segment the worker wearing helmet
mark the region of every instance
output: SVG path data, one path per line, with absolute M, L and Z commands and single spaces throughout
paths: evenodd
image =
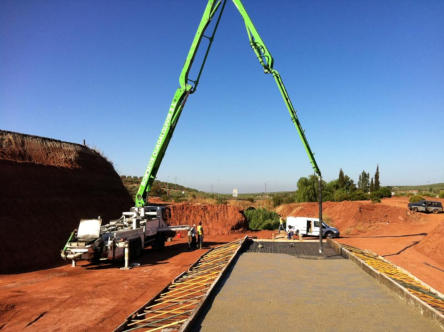
M 203 239 L 204 233 L 202 225 L 202 222 L 199 222 L 199 225 L 197 226 L 198 240 L 198 244 L 200 249 L 202 249 L 203 243 Z

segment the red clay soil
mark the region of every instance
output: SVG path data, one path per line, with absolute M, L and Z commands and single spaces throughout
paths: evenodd
M 139 261 L 141 265 L 128 271 L 119 270 L 121 265 L 90 265 L 86 262 L 81 262 L 76 268 L 66 265 L 50 269 L 14 275 L 0 275 L 0 331 L 16 331 L 25 329 L 32 331 L 108 331 L 114 329 L 124 321 L 128 315 L 136 310 L 172 281 L 175 277 L 184 271 L 212 246 L 244 237 L 247 234 L 229 234 L 231 235 L 205 236 L 205 248 L 201 250 L 189 251 L 184 239 L 176 239 L 168 243 L 163 251 L 158 252 L 146 248 Z M 248 232 L 249 235 L 265 238 L 271 238 L 271 231 Z
M 0 182 L 2 186 L 0 200 L 0 223 L 1 227 L 0 238 L 2 245 L 0 252 L 0 273 L 9 273 L 52 266 L 61 262 L 59 254 L 72 230 L 77 227 L 81 218 L 95 218 L 100 215 L 105 221 L 119 216 L 132 205 L 132 201 L 112 165 L 98 153 L 85 146 L 39 137 L 15 133 L 0 131 Z
M 426 236 L 425 236 L 415 249 L 420 252 L 429 257 L 433 257 L 436 261 L 444 264 L 444 220 L 443 220 Z
M 226 235 L 235 232 L 240 232 L 248 230 L 248 224 L 240 208 L 226 204 L 198 204 L 181 203 L 171 205 L 172 216 L 170 222 L 171 225 L 191 225 L 195 223 L 197 225 L 201 220 L 206 235 Z
M 444 214 L 427 214 L 410 212 L 407 207 L 408 197 L 394 197 L 389 199 L 383 199 L 381 203 L 372 203 L 368 201 L 360 201 L 328 202 L 324 203 L 323 213 L 326 222 L 339 229 L 342 237 L 339 242 L 344 243 L 375 252 L 407 270 L 440 292 L 444 292 Z M 299 216 L 318 217 L 318 203 L 294 203 L 284 205 L 277 208 L 277 212 L 285 216 Z M 443 202 L 443 199 L 433 199 Z

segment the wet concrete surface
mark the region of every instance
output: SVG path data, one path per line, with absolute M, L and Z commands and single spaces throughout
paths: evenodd
M 247 252 L 240 256 L 235 266 L 210 305 L 195 326 L 193 330 L 212 331 L 293 331 L 297 330 L 328 331 L 442 331 L 437 323 L 421 315 L 417 309 L 408 305 L 390 290 L 368 275 L 352 262 L 345 259 L 321 260 L 303 259 L 284 254 L 253 253 Z
M 336 253 L 336 251 L 324 242 L 323 247 L 323 254 L 319 253 L 319 241 L 290 241 L 292 240 L 276 241 L 258 240 L 256 241 L 249 241 L 246 245 L 245 249 L 247 252 L 266 253 L 273 253 L 288 254 L 297 257 L 315 259 L 342 259 L 342 256 Z

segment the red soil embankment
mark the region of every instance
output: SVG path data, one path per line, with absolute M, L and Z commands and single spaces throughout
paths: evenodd
M 72 230 L 77 227 L 81 218 L 95 218 L 100 215 L 106 223 L 110 218 L 116 218 L 131 207 L 132 201 L 112 165 L 97 152 L 81 145 L 45 138 L 4 131 L 0 131 L 0 183 L 2 184 L 0 200 L 0 242 L 2 246 L 0 253 L 0 273 L 9 273 L 42 268 L 56 264 L 61 261 L 59 254 Z
M 438 226 L 433 229 L 418 245 L 415 249 L 420 252 L 429 257 L 433 257 L 436 261 L 444 263 L 444 221 L 441 221 Z
M 226 235 L 238 231 L 245 231 L 248 229 L 248 225 L 244 215 L 242 213 L 240 208 L 225 204 L 199 204 L 180 203 L 171 205 L 172 217 L 170 223 L 172 225 L 190 225 L 194 224 L 198 225 L 201 221 L 204 229 L 204 234 L 209 235 Z
M 341 202 L 327 202 L 323 203 L 323 213 L 324 221 L 339 229 L 342 235 L 357 234 L 371 232 L 376 234 L 386 225 L 395 223 L 406 224 L 414 223 L 422 218 L 420 215 L 409 212 L 406 207 L 393 206 L 379 203 L 373 203 L 369 201 L 345 201 Z M 317 203 L 294 203 L 283 205 L 277 208 L 277 212 L 284 216 L 297 216 L 318 217 L 319 207 Z

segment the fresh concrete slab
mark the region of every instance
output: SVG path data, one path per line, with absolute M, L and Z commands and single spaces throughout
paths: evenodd
M 247 253 L 240 256 L 236 265 L 204 316 L 194 329 L 205 331 L 293 331 L 297 330 L 328 331 L 442 331 L 437 323 L 423 316 L 413 307 L 409 306 L 387 288 L 377 282 L 352 262 L 344 259 L 324 260 L 303 259 L 284 254 Z

